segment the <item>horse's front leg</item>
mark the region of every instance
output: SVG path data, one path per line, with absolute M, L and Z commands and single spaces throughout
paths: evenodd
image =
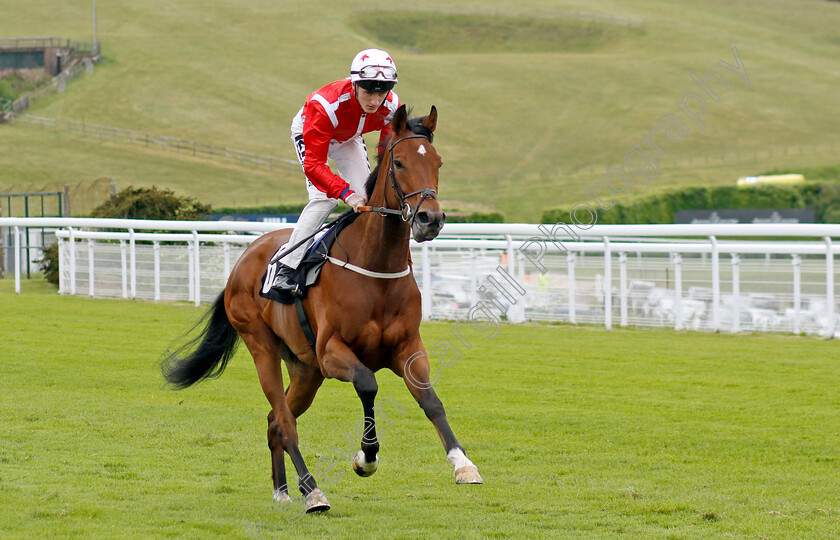
M 442 403 L 436 394 L 430 381 L 430 371 L 425 347 L 419 338 L 408 345 L 402 347 L 396 356 L 397 360 L 392 368 L 397 375 L 403 378 L 410 392 L 436 429 L 445 449 L 447 458 L 454 468 L 454 473 L 457 484 L 481 484 L 483 481 L 476 467 L 466 455 L 464 449 L 458 442 L 447 420 L 445 411 Z
M 361 438 L 361 449 L 353 458 L 353 470 L 360 476 L 365 477 L 373 475 L 377 470 L 379 461 L 377 456 L 380 446 L 376 434 L 374 409 L 378 386 L 374 373 L 360 362 L 354 353 L 341 340 L 333 339 L 328 342 L 323 357 L 319 357 L 322 371 L 326 377 L 352 383 L 362 403 L 364 416 L 364 428 Z

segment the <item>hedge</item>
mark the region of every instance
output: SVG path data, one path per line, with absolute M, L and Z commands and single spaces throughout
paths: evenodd
M 733 186 L 691 187 L 670 190 L 624 203 L 617 201 L 612 208 L 605 210 L 598 208 L 598 224 L 657 224 L 674 223 L 675 213 L 682 210 L 761 209 L 814 209 L 817 223 L 829 223 L 840 222 L 840 182 L 808 182 L 803 184 L 785 185 L 760 185 L 740 187 Z M 542 223 L 569 222 L 570 208 L 544 210 L 542 217 Z M 836 172 L 840 177 L 840 167 Z

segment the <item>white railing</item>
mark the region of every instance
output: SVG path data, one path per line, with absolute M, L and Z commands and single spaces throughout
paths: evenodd
M 529 320 L 603 324 L 608 330 L 617 325 L 659 326 L 710 331 L 781 331 L 832 336 L 838 334 L 834 260 L 840 245 L 831 238 L 840 237 L 840 225 L 597 225 L 585 230 L 570 226 L 519 224 L 450 224 L 436 241 L 411 245 L 415 274 L 422 294 L 424 318 L 468 320 L 502 318 L 514 322 Z M 51 228 L 60 245 L 60 294 L 86 294 L 90 296 L 192 301 L 196 305 L 213 299 L 224 286 L 231 269 L 245 247 L 262 233 L 284 227 L 276 223 L 201 221 L 197 222 L 55 218 L 0 218 L 0 227 L 10 228 L 13 243 L 16 291 L 20 291 L 21 251 L 25 228 Z

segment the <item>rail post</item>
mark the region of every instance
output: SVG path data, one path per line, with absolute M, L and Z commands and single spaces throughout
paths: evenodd
M 797 254 L 792 255 L 793 275 L 793 305 L 794 312 L 793 331 L 796 335 L 800 333 L 800 322 L 801 300 L 801 257 Z
M 740 332 L 740 272 L 739 274 L 740 259 L 738 254 L 731 254 L 732 276 L 732 291 L 733 301 L 732 314 L 733 320 L 731 329 L 732 333 L 736 333 Z
M 422 279 L 422 316 L 423 320 L 429 320 L 431 312 L 432 302 L 430 258 L 428 244 L 424 242 L 421 248 L 423 270 Z
M 576 310 L 575 287 L 575 270 L 577 253 L 569 251 L 567 254 L 567 270 L 568 292 L 569 323 L 576 324 Z
M 612 330 L 612 307 L 611 284 L 611 251 L 609 238 L 605 236 L 603 237 L 604 249 L 604 278 L 603 282 L 604 302 L 604 324 L 606 330 Z
M 627 303 L 627 257 L 626 252 L 619 252 L 619 269 L 620 311 L 620 326 L 626 327 L 628 322 Z
M 717 241 L 715 236 L 709 236 L 712 252 L 711 262 L 712 266 L 712 325 L 711 330 L 716 332 L 719 330 L 720 288 L 719 259 L 719 253 Z
M 827 236 L 823 238 L 826 244 L 826 284 L 827 322 L 828 326 L 827 331 L 827 337 L 832 338 L 834 335 L 836 326 L 834 304 L 834 262 L 833 247 L 831 237 Z
M 160 278 L 161 280 L 160 271 L 160 241 L 153 241 L 154 263 L 154 301 L 160 301 Z
M 15 272 L 15 292 L 19 295 L 21 292 L 21 278 L 20 274 L 21 258 L 20 232 L 18 226 L 14 226 L 14 250 Z
M 136 251 L 135 232 L 133 228 L 129 228 L 129 248 L 130 270 L 130 296 L 132 299 L 136 298 L 137 272 L 136 267 Z
M 201 288 L 200 272 L 201 270 L 200 259 L 200 252 L 198 232 L 194 230 L 192 231 L 194 246 L 194 266 L 195 264 L 194 273 L 195 273 L 194 282 L 195 289 L 194 296 L 194 305 L 199 308 L 201 300 L 200 294 Z
M 69 256 L 70 266 L 70 295 L 76 295 L 76 264 L 75 241 L 74 231 L 73 227 L 68 227 L 69 238 L 68 239 Z
M 94 261 L 94 239 L 90 238 L 88 240 L 88 268 L 89 290 L 89 295 L 91 298 L 95 297 L 94 290 L 94 278 L 95 274 Z
M 675 330 L 683 330 L 682 291 L 682 258 L 680 253 L 673 253 L 672 256 L 674 267 L 674 282 L 675 286 L 674 297 L 675 321 Z

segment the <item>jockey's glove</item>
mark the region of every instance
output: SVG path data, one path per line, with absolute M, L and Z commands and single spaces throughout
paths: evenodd
M 350 206 L 351 206 L 354 211 L 358 213 L 359 207 L 364 205 L 368 200 L 364 197 L 356 193 L 351 194 L 353 195 L 348 196 L 345 202 Z

